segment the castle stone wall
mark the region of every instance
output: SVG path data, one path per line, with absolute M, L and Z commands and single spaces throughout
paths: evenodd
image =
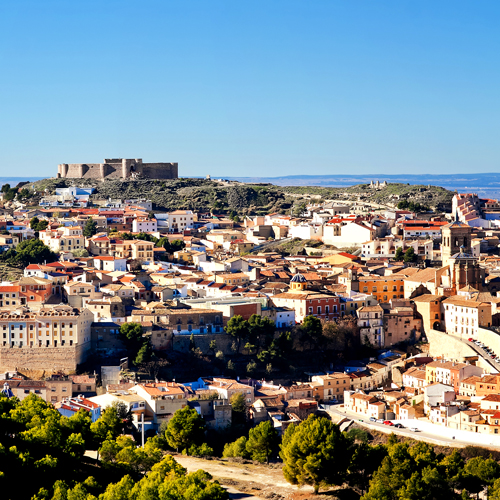
M 114 179 L 133 178 L 137 176 L 144 178 L 157 179 L 174 179 L 178 178 L 178 163 L 143 163 L 141 159 L 105 159 L 103 163 L 79 164 L 59 164 L 57 178 L 71 178 L 94 179 L 100 180 L 107 179 Z

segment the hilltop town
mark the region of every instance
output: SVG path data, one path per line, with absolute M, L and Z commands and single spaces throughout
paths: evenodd
M 94 187 L 57 187 L 53 194 L 34 185 L 2 186 L 1 263 L 5 279 L 0 285 L 0 372 L 4 374 L 4 393 L 22 399 L 35 393 L 68 418 L 84 408 L 96 422 L 107 407 L 123 403 L 131 413 L 133 427 L 153 434 L 166 425 L 178 411 L 189 406 L 199 412 L 209 427 L 219 431 L 233 425 L 235 395 L 240 395 L 245 407 L 245 425 L 254 426 L 270 420 L 278 434 L 322 411 L 339 422 L 361 421 L 371 429 L 434 437 L 445 443 L 460 442 L 500 446 L 500 371 L 499 255 L 500 203 L 469 193 L 454 194 L 451 213 L 437 212 L 412 200 L 402 199 L 394 206 L 339 199 L 327 201 L 310 196 L 286 211 L 251 215 L 214 203 L 210 211 L 158 208 L 150 198 L 98 198 Z M 375 191 L 389 187 L 375 184 L 368 188 Z

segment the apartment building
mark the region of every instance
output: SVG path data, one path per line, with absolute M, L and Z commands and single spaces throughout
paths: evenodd
M 81 250 L 85 248 L 85 239 L 81 226 L 64 226 L 53 230 L 47 229 L 47 230 L 39 232 L 39 239 L 53 251 L 57 253 L 64 252 L 71 252 L 77 250 Z
M 491 304 L 486 302 L 481 302 L 470 300 L 460 296 L 453 296 L 444 300 L 442 303 L 444 310 L 446 330 L 450 333 L 461 336 L 465 338 L 477 338 L 478 330 L 481 327 L 490 327 L 492 323 Z
M 483 372 L 482 368 L 466 363 L 459 363 L 452 361 L 439 360 L 426 364 L 426 381 L 427 385 L 435 383 L 441 383 L 452 387 L 456 394 L 459 394 L 460 388 L 460 382 L 465 379 L 472 376 L 480 376 Z
M 360 329 L 361 342 L 368 342 L 376 347 L 381 348 L 385 345 L 384 326 L 383 320 L 384 312 L 383 308 L 379 305 L 367 306 L 361 307 L 358 311 L 358 326 Z
M 93 319 L 92 313 L 86 309 L 79 309 L 63 305 L 50 308 L 43 308 L 36 312 L 32 312 L 28 310 L 20 310 L 7 313 L 0 313 L 0 330 L 2 334 L 2 346 L 7 347 L 60 347 L 77 345 L 90 346 L 91 326 Z

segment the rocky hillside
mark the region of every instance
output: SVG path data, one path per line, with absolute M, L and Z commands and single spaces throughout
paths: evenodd
M 94 186 L 96 190 L 90 199 L 124 199 L 145 198 L 149 199 L 154 203 L 155 209 L 163 210 L 190 209 L 197 211 L 233 211 L 240 215 L 253 214 L 263 214 L 289 210 L 293 205 L 295 198 L 287 194 L 279 187 L 271 185 L 251 185 L 235 183 L 224 183 L 202 179 L 150 180 L 107 180 L 103 182 L 78 179 L 46 179 L 33 183 L 36 190 L 54 193 L 57 187 L 83 186 Z
M 413 201 L 438 210 L 450 210 L 453 193 L 443 188 L 434 186 L 420 186 L 401 184 L 391 184 L 379 190 L 372 190 L 367 183 L 345 188 L 338 188 L 307 186 L 282 187 L 269 184 L 244 184 L 236 182 L 224 182 L 201 179 L 153 180 L 149 179 L 129 180 L 106 180 L 102 182 L 93 180 L 73 179 L 52 179 L 39 180 L 33 184 L 37 191 L 53 193 L 57 187 L 82 186 L 92 186 L 97 189 L 92 196 L 93 200 L 101 199 L 146 198 L 152 200 L 157 210 L 191 209 L 197 211 L 233 211 L 241 215 L 265 214 L 272 212 L 287 212 L 310 196 L 327 200 L 341 200 L 362 201 L 394 206 L 401 200 Z
M 330 187 L 298 186 L 284 187 L 282 188 L 285 193 L 307 195 L 312 195 L 319 196 L 323 199 L 336 200 L 343 200 L 348 199 L 352 201 L 357 201 L 375 203 L 385 205 L 396 206 L 400 200 L 412 201 L 431 208 L 438 211 L 451 211 L 451 203 L 454 193 L 444 188 L 437 186 L 414 185 L 397 183 L 391 183 L 384 187 L 376 190 L 370 188 L 370 184 L 360 184 L 349 187 L 334 188 Z

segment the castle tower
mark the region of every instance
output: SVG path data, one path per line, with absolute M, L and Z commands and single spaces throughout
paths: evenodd
M 122 177 L 125 178 L 130 178 L 133 160 L 129 159 L 122 159 Z
M 297 274 L 293 276 L 290 282 L 290 288 L 292 292 L 299 292 L 303 291 L 307 289 L 307 281 L 303 275 L 299 273 L 297 273 Z
M 451 257 L 461 252 L 461 247 L 463 247 L 463 254 L 472 254 L 471 247 L 471 240 L 472 228 L 466 224 L 459 221 L 454 221 L 442 228 L 442 234 L 441 253 L 442 265 L 445 266 L 449 264 Z

